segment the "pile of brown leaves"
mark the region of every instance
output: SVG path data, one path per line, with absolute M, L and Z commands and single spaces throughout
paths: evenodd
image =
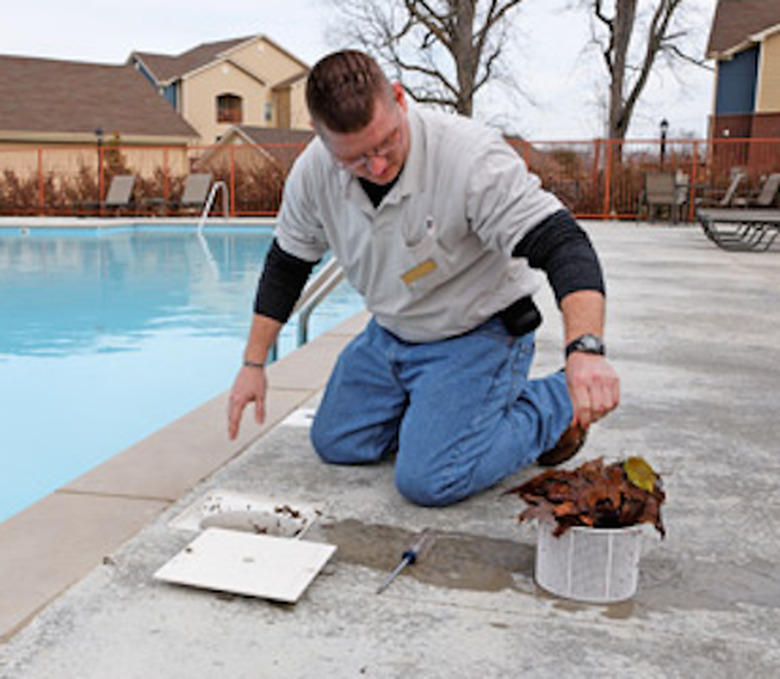
M 507 494 L 518 494 L 529 506 L 517 517 L 521 521 L 535 519 L 557 522 L 554 535 L 560 535 L 572 526 L 586 526 L 598 528 L 614 528 L 631 526 L 644 522 L 652 523 L 663 537 L 665 532 L 660 513 L 660 506 L 665 498 L 661 479 L 641 457 L 631 457 L 626 460 L 604 465 L 602 458 L 589 461 L 572 471 L 554 469 L 547 471 L 508 491 Z

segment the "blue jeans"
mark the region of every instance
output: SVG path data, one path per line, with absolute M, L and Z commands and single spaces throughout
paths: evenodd
M 312 426 L 311 437 L 316 452 L 327 463 L 350 464 L 375 462 L 396 449 L 395 480 L 398 490 L 413 503 L 429 506 L 447 505 L 470 496 L 533 462 L 541 453 L 553 447 L 570 422 L 573 412 L 564 374 L 560 371 L 540 379 L 527 379 L 535 347 L 533 332 L 521 337 L 510 336 L 499 319 L 494 318 L 466 334 L 437 342 L 416 344 L 403 341 L 380 327 L 374 320 L 343 351 L 332 374 Z

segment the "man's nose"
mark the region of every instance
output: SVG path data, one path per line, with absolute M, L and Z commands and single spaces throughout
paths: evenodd
M 387 168 L 389 164 L 387 158 L 379 155 L 375 155 L 368 158 L 367 167 L 370 173 L 374 175 L 381 175 Z

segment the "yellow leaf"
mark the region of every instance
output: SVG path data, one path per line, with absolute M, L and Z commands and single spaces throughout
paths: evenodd
M 629 481 L 637 487 L 648 492 L 652 493 L 655 487 L 655 484 L 658 477 L 656 473 L 648 463 L 641 457 L 629 457 L 623 464 L 623 468 Z

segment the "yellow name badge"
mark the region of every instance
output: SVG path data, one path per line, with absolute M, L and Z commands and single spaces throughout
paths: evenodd
M 433 259 L 429 258 L 413 268 L 404 273 L 401 277 L 403 282 L 408 286 L 413 284 L 416 281 L 431 273 L 437 269 L 437 264 Z

